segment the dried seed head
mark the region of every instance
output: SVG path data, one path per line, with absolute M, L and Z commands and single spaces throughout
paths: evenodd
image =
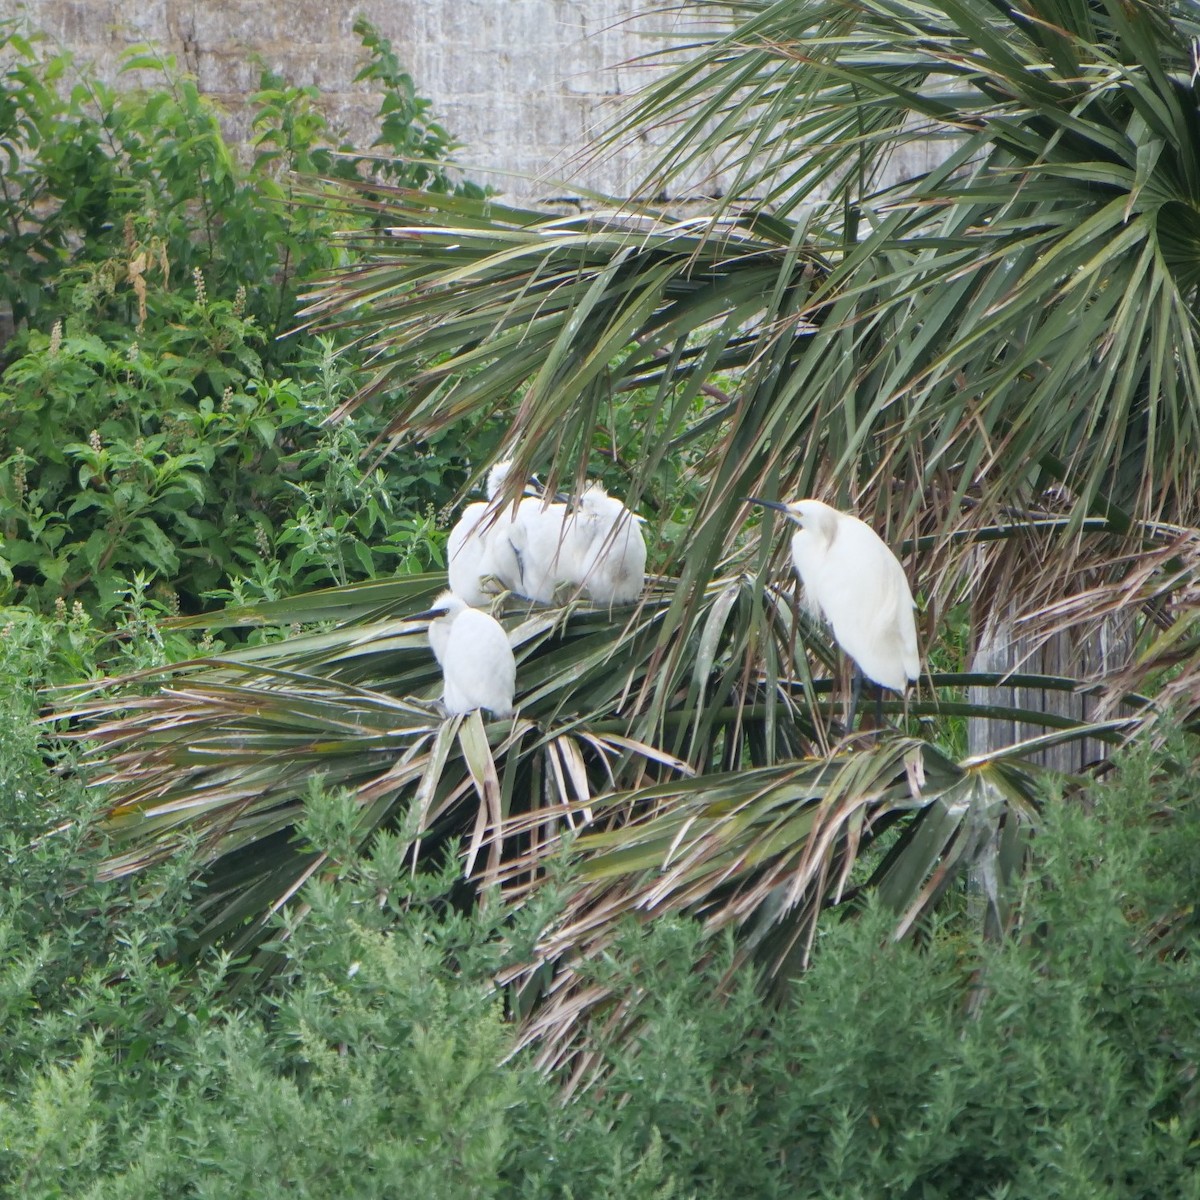
M 61 319 L 54 321 L 51 333 L 49 348 L 49 353 L 52 357 L 57 355 L 60 352 L 63 335 L 63 325 Z
M 26 460 L 23 455 L 14 462 L 12 473 L 12 481 L 14 497 L 19 502 L 23 500 L 27 491 L 27 473 Z

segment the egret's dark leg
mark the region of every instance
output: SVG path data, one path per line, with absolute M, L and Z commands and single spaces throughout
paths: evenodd
M 855 664 L 852 671 L 851 701 L 845 724 L 845 733 L 851 733 L 864 679 L 861 669 Z
M 876 685 L 875 707 L 876 727 L 877 730 L 883 728 L 883 723 L 882 702 L 884 688 L 880 685 Z

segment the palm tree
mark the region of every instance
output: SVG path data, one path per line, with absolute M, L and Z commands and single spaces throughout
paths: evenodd
M 969 602 L 977 629 L 1019 627 L 1039 637 L 1122 613 L 1137 619 L 1140 657 L 1118 678 L 1009 678 L 1008 683 L 1127 697 L 1169 667 L 1174 695 L 1197 695 L 1195 593 L 1200 446 L 1200 122 L 1193 47 L 1200 27 L 1188 5 L 1144 0 L 931 0 L 689 1 L 696 17 L 732 17 L 686 38 L 673 71 L 638 97 L 612 139 L 652 124 L 674 132 L 642 194 L 658 197 L 699 162 L 719 161 L 731 183 L 720 205 L 701 219 L 634 202 L 566 219 L 473 198 L 364 186 L 357 200 L 387 231 L 358 235 L 358 264 L 320 288 L 312 320 L 350 324 L 373 349 L 375 373 L 360 397 L 385 395 L 397 441 L 505 413 L 518 465 L 576 485 L 597 472 L 651 518 L 656 578 L 640 605 L 608 612 L 574 602 L 540 612 L 510 600 L 504 614 L 518 648 L 518 721 L 440 720 L 404 696 L 432 694 L 435 682 L 420 632 L 404 620 L 442 581 L 385 581 L 222 618 L 333 621 L 322 631 L 183 669 L 164 692 L 82 703 L 116 786 L 114 871 L 130 870 L 187 830 L 206 838 L 214 930 L 253 942 L 262 911 L 289 898 L 321 856 L 262 852 L 285 838 L 315 774 L 358 797 L 361 837 L 401 819 L 416 853 L 463 834 L 469 866 L 519 896 L 535 890 L 546 853 L 570 833 L 583 873 L 534 963 L 510 979 L 544 981 L 543 964 L 566 961 L 528 1027 L 549 1062 L 577 1062 L 579 1013 L 601 1007 L 610 1023 L 636 1022 L 635 1001 L 610 996 L 586 972 L 621 916 L 688 911 L 714 932 L 730 925 L 777 982 L 805 962 L 818 912 L 869 887 L 894 906 L 903 933 L 945 893 L 957 867 L 976 861 L 992 926 L 1006 922 L 1005 879 L 1018 869 L 1036 806 L 1027 753 L 1085 728 L 1075 716 L 1007 712 L 1047 729 L 1046 737 L 968 760 L 911 735 L 839 746 L 828 695 L 837 651 L 794 601 L 776 527 L 755 528 L 742 498 L 815 496 L 856 511 L 902 552 L 921 593 L 925 647 L 941 646 Z M 941 165 L 899 180 L 888 175 L 897 147 L 934 136 L 948 145 Z M 926 686 L 909 715 L 934 721 L 980 708 Z M 1136 723 L 1127 717 L 1085 727 L 1112 741 Z M 942 672 L 935 686 L 998 681 Z

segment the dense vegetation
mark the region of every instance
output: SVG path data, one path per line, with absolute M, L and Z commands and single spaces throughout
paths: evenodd
M 1040 2 L 1041 25 L 982 2 L 920 6 L 743 0 L 738 33 L 688 43 L 689 63 L 642 102 L 641 120 L 699 104 L 663 169 L 753 133 L 793 187 L 710 228 L 556 219 L 504 207 L 457 178 L 453 148 L 385 40 L 362 22 L 363 78 L 382 93 L 376 146 L 352 148 L 326 126 L 315 92 L 264 74 L 246 161 L 225 142 L 215 109 L 167 59 L 138 50 L 119 91 L 5 24 L 0 52 L 0 296 L 16 323 L 0 365 L 0 946 L 0 1190 L 31 1196 L 823 1197 L 1200 1197 L 1199 752 L 1195 743 L 1194 467 L 1187 307 L 1199 285 L 1183 202 L 1195 147 L 1161 115 L 1184 96 L 1185 29 L 1156 8 Z M 441 719 L 425 633 L 405 619 L 438 586 L 447 509 L 510 438 L 556 482 L 602 475 L 648 515 L 656 580 L 630 610 L 499 604 L 518 652 L 521 711 L 513 723 Z M 855 499 L 923 569 L 922 628 L 932 671 L 900 732 L 845 742 L 830 695 L 837 651 L 769 578 L 782 564 L 742 514 L 740 496 L 778 488 Z M 962 759 L 963 671 L 990 595 L 1031 621 L 1073 570 L 1092 572 L 1054 619 L 1136 614 L 1140 672 L 1099 682 L 1128 705 L 1110 724 L 1041 716 L 1056 737 L 1140 735 L 1090 780 L 1038 774 L 1016 749 Z M 960 173 L 875 191 L 858 158 L 908 134 L 912 113 L 969 133 Z M 1175 332 L 1154 334 L 1125 296 L 1142 238 L 1169 251 L 1138 277 Z M 1001 591 L 970 592 L 979 538 L 1013 546 Z M 794 207 L 831 178 L 845 191 L 814 216 Z M 310 286 L 330 326 L 296 331 Z M 133 673 L 81 696 L 36 688 Z M 799 29 L 830 72 L 797 72 Z M 749 159 L 728 204 L 760 203 Z M 1168 724 L 1133 686 L 1182 702 Z M 409 238 L 380 235 L 402 213 Z
M 386 41 L 360 21 L 365 64 L 359 75 L 383 92 L 375 147 L 356 151 L 328 130 L 315 92 L 265 73 L 252 100 L 254 141 L 246 165 L 223 137 L 216 108 L 172 62 L 148 50 L 130 52 L 123 64 L 127 85 L 112 91 L 63 52 L 51 53 L 0 25 L 3 98 L 0 144 L 7 166 L 0 208 L 4 260 L 0 297 L 11 309 L 17 333 L 0 351 L 0 599 L 49 611 L 58 600 L 103 617 L 137 588 L 166 612 L 193 611 L 225 599 L 255 599 L 432 565 L 440 555 L 439 513 L 467 477 L 472 455 L 492 448 L 486 429 L 471 445 L 442 439 L 416 444 L 378 469 L 364 452 L 383 426 L 377 411 L 330 424 L 326 418 L 351 395 L 361 354 L 337 338 L 296 332 L 300 292 L 314 273 L 347 261 L 333 234 L 353 219 L 335 204 L 297 203 L 297 175 L 353 178 L 387 154 L 378 176 L 397 184 L 472 195 L 479 190 L 451 179 L 444 164 L 454 145 L 428 115 Z
M 606 983 L 644 997 L 636 1040 L 597 1042 L 611 1076 L 603 1089 L 562 1107 L 556 1084 L 518 1058 L 502 1063 L 515 1034 L 488 982 L 549 915 L 548 901 L 498 938 L 498 910 L 466 914 L 430 903 L 447 879 L 412 877 L 398 836 L 381 833 L 361 856 L 352 849 L 354 808 L 337 794 L 314 794 L 300 835 L 332 852 L 332 867 L 305 889 L 308 917 L 274 924 L 283 970 L 269 993 L 240 988 L 238 964 L 213 954 L 184 972 L 175 955 L 197 929 L 195 877 L 187 854 L 130 881 L 97 882 L 105 848 L 82 838 L 77 821 L 96 801 L 45 768 L 31 727 L 32 697 L 20 684 L 40 669 L 37 638 L 11 630 L 3 641 L 0 841 L 9 868 L 0 902 L 0 1182 L 15 1195 L 46 1197 L 382 1197 L 410 1191 L 429 1197 L 880 1197 L 1195 1197 L 1200 1154 L 1200 1102 L 1194 1065 L 1200 1052 L 1200 930 L 1191 900 L 1200 882 L 1200 784 L 1183 747 L 1126 754 L 1118 776 L 1081 797 L 1050 798 L 1018 909 L 1017 936 L 985 943 L 959 915 L 930 925 L 920 946 L 892 941 L 884 911 L 825 930 L 812 968 L 782 1007 L 765 1000 L 744 967 L 719 1003 L 713 996 L 734 952 L 730 941 L 705 948 L 687 920 L 626 928 L 601 971 Z

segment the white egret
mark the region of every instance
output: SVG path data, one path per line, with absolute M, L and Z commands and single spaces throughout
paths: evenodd
M 619 499 L 610 496 L 600 484 L 592 484 L 581 496 L 576 521 L 573 582 L 582 584 L 589 598 L 600 604 L 631 604 L 641 593 L 645 579 L 646 548 L 641 529 L 643 518 L 631 512 Z
M 791 541 L 793 563 L 810 606 L 831 625 L 835 640 L 856 666 L 855 690 L 846 727 L 852 725 L 854 708 L 863 675 L 877 684 L 903 694 L 909 681 L 918 679 L 920 668 L 912 593 L 900 562 L 875 531 L 859 519 L 812 498 L 783 504 L 750 496 L 749 502 L 781 511 L 799 526 Z
M 488 530 L 482 524 L 489 505 L 483 502 L 475 502 L 465 508 L 449 535 L 447 543 L 447 569 L 450 589 L 471 606 L 483 606 L 490 602 L 490 596 L 483 589 L 483 580 L 490 572 L 487 568 L 488 550 L 486 537 Z
M 493 593 L 486 587 L 489 577 L 502 587 L 539 603 L 552 604 L 559 584 L 582 587 L 594 602 L 602 604 L 628 603 L 636 599 L 644 586 L 646 550 L 640 527 L 641 519 L 598 484 L 588 486 L 573 509 L 559 496 L 540 495 L 530 482 L 525 485 L 525 496 L 516 503 L 498 501 L 511 464 L 507 460 L 494 465 L 487 480 L 487 503 L 469 504 L 454 527 L 447 544 L 450 589 L 472 606 L 487 606 Z
M 523 500 L 507 534 L 507 544 L 515 558 L 519 579 L 514 589 L 527 598 L 545 604 L 553 603 L 558 584 L 577 581 L 580 551 L 578 523 L 566 504 Z
M 524 502 L 508 536 L 521 566 L 521 594 L 543 603 L 552 603 L 558 585 L 580 586 L 594 603 L 607 605 L 633 602 L 641 592 L 645 577 L 646 547 L 640 528 L 641 518 L 630 512 L 618 498 L 610 497 L 600 484 L 588 485 L 573 510 L 560 503 Z
M 437 597 L 430 609 L 410 619 L 432 618 L 428 631 L 430 645 L 442 669 L 444 682 L 443 703 L 448 713 L 458 715 L 483 707 L 498 717 L 512 716 L 516 669 L 514 656 L 505 630 L 491 615 L 472 607 L 452 591 L 446 591 Z
M 540 509 L 541 503 L 528 482 L 525 486 L 526 498 L 519 501 L 515 513 L 511 505 L 505 505 L 497 511 L 496 500 L 511 468 L 511 460 L 505 460 L 495 464 L 489 472 L 486 486 L 487 502 L 478 502 L 468 505 L 451 531 L 447 544 L 447 566 L 450 589 L 472 606 L 479 607 L 489 604 L 495 592 L 485 589 L 485 579 L 494 578 L 503 589 L 521 591 L 520 564 L 510 539 L 511 529 L 528 504 Z

